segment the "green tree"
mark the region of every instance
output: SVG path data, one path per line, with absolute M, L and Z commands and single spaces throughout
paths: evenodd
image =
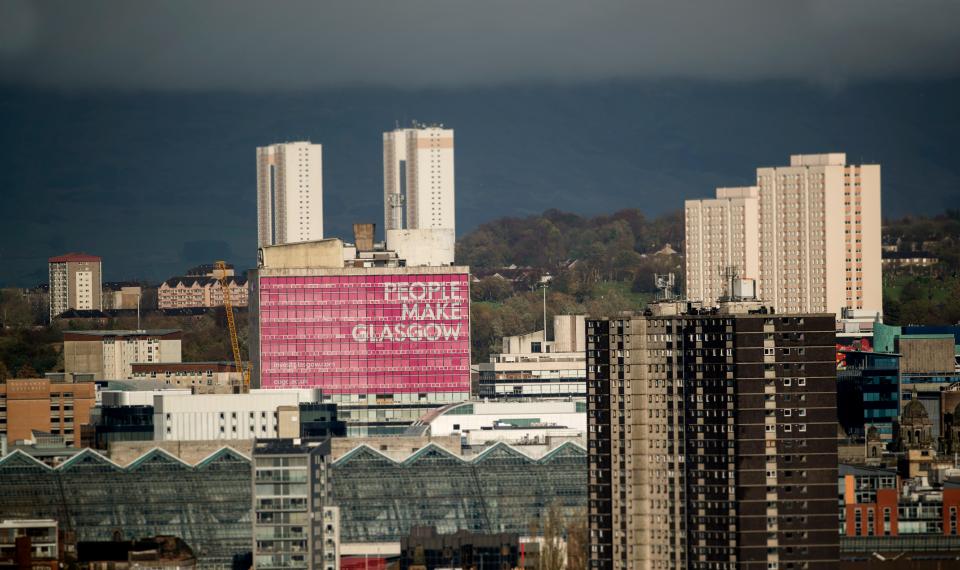
M 471 300 L 475 302 L 489 301 L 490 302 L 500 302 L 510 297 L 515 293 L 514 288 L 511 282 L 503 278 L 495 276 L 490 276 L 482 279 L 471 285 Z
M 566 570 L 586 570 L 588 565 L 589 553 L 589 541 L 587 513 L 582 508 L 567 518 L 566 523 L 567 561 Z
M 0 291 L 0 328 L 12 328 L 17 329 L 27 327 L 32 325 L 34 320 L 33 316 L 33 312 L 29 303 L 16 289 L 4 289 Z

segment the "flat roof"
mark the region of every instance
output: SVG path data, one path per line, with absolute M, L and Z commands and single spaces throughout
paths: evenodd
M 169 334 L 182 332 L 181 329 L 150 329 L 146 330 L 76 330 L 64 331 L 67 334 L 100 337 L 113 336 L 164 336 Z
M 99 256 L 78 252 L 71 252 L 63 255 L 51 257 L 48 260 L 49 263 L 72 262 L 101 262 L 101 258 Z

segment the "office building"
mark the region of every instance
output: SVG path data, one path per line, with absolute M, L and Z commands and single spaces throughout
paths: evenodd
M 253 569 L 289 568 L 337 570 L 336 532 L 332 523 L 333 513 L 325 517 L 324 508 L 331 506 L 329 495 L 329 470 L 330 440 L 273 439 L 256 441 L 253 448 L 252 460 L 253 492 Z
M 11 443 L 20 440 L 32 440 L 34 431 L 63 436 L 66 445 L 80 445 L 81 426 L 88 425 L 91 420 L 91 410 L 95 404 L 96 391 L 94 382 L 56 382 L 45 379 L 9 379 L 0 384 L 0 432 Z
M 759 227 L 760 223 L 758 188 L 754 186 L 739 188 L 717 188 L 715 199 L 685 200 L 685 211 L 686 237 L 685 241 L 686 289 L 688 298 L 701 301 L 710 306 L 716 304 L 720 299 L 734 294 L 731 288 L 733 279 L 759 280 Z
M 69 253 L 64 255 L 52 257 L 48 259 L 50 296 L 49 300 L 49 316 L 51 320 L 69 309 L 86 310 L 102 310 L 102 270 L 100 257 L 82 253 Z
M 451 265 L 454 260 L 455 220 L 454 131 L 441 126 L 415 126 L 387 132 L 383 134 L 384 183 L 384 226 L 387 248 L 395 251 L 411 265 Z
M 321 388 L 325 397 L 337 404 L 353 435 L 373 433 L 398 433 L 429 409 L 470 398 L 469 268 L 463 267 L 412 267 L 392 266 L 344 267 L 343 244 L 338 238 L 323 241 L 261 248 L 258 269 L 251 271 L 251 358 L 253 365 L 252 385 L 264 388 Z
M 834 314 L 774 315 L 754 303 L 724 304 L 719 309 L 703 310 L 690 303 L 661 302 L 641 313 L 587 322 L 588 425 L 591 569 L 690 568 L 768 569 L 834 568 L 838 560 L 837 506 L 837 430 Z
M 60 545 L 58 539 L 58 524 L 56 520 L 50 519 L 15 519 L 13 520 L 0 520 L 0 568 L 29 568 L 33 569 L 46 568 L 55 569 L 59 568 L 58 561 L 60 557 Z
M 882 314 L 881 273 L 881 194 L 879 165 L 847 165 L 845 153 L 791 155 L 789 166 L 757 168 L 756 187 L 719 190 L 715 200 L 689 201 L 686 207 L 687 238 L 686 242 L 688 298 L 714 306 L 725 291 L 726 268 L 731 267 L 749 278 L 753 267 L 759 268 L 756 296 L 783 313 L 830 312 L 840 316 L 846 308 L 876 315 Z M 753 234 L 751 212 L 758 207 L 759 234 Z
M 65 372 L 70 373 L 84 373 L 93 374 L 96 380 L 117 380 L 131 377 L 133 363 L 181 362 L 181 345 L 182 331 L 175 329 L 155 329 L 153 330 L 83 330 L 65 331 L 63 347 Z
M 257 183 L 258 247 L 323 239 L 323 222 L 322 145 L 299 141 L 271 145 L 257 148 Z
M 299 405 L 303 403 L 316 403 L 321 401 L 320 391 L 311 389 L 254 390 L 244 394 L 170 394 L 162 392 L 153 397 L 154 419 L 154 441 L 230 440 L 262 438 L 276 438 L 285 435 L 299 437 L 300 428 Z
M 837 375 L 838 387 L 838 419 L 846 435 L 865 439 L 870 431 L 874 430 L 873 436 L 886 443 L 894 440 L 894 426 L 900 413 L 900 355 L 895 353 L 867 352 L 848 350 L 843 352 L 843 365 L 838 367 Z
M 482 398 L 513 399 L 575 398 L 584 399 L 586 395 L 585 321 L 584 315 L 554 315 L 553 320 L 554 341 L 547 341 L 543 330 L 521 335 L 503 337 L 501 353 L 491 355 L 488 362 L 479 364 L 478 396 Z
M 587 430 L 587 405 L 583 402 L 556 400 L 526 400 L 514 402 L 490 402 L 477 400 L 442 407 L 423 416 L 416 424 L 428 428 L 426 432 L 433 436 L 459 434 L 469 439 L 471 434 L 486 438 L 490 441 L 510 441 L 511 436 L 497 436 L 496 431 L 517 432 L 524 434 L 536 433 L 538 429 L 559 428 L 578 434 L 584 434 Z

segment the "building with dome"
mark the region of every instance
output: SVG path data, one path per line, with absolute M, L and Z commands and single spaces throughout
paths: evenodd
M 929 449 L 933 446 L 934 441 L 933 434 L 933 423 L 928 414 L 926 409 L 917 398 L 912 398 L 904 407 L 897 425 L 897 431 L 899 446 L 902 451 Z

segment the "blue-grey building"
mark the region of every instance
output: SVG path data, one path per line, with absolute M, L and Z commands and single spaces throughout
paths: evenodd
M 881 440 L 892 440 L 894 436 L 894 425 L 900 413 L 900 392 L 899 354 L 871 352 L 851 351 L 845 353 L 845 369 L 837 371 L 838 391 L 838 419 L 845 432 L 850 436 L 865 437 L 871 428 L 875 428 Z

